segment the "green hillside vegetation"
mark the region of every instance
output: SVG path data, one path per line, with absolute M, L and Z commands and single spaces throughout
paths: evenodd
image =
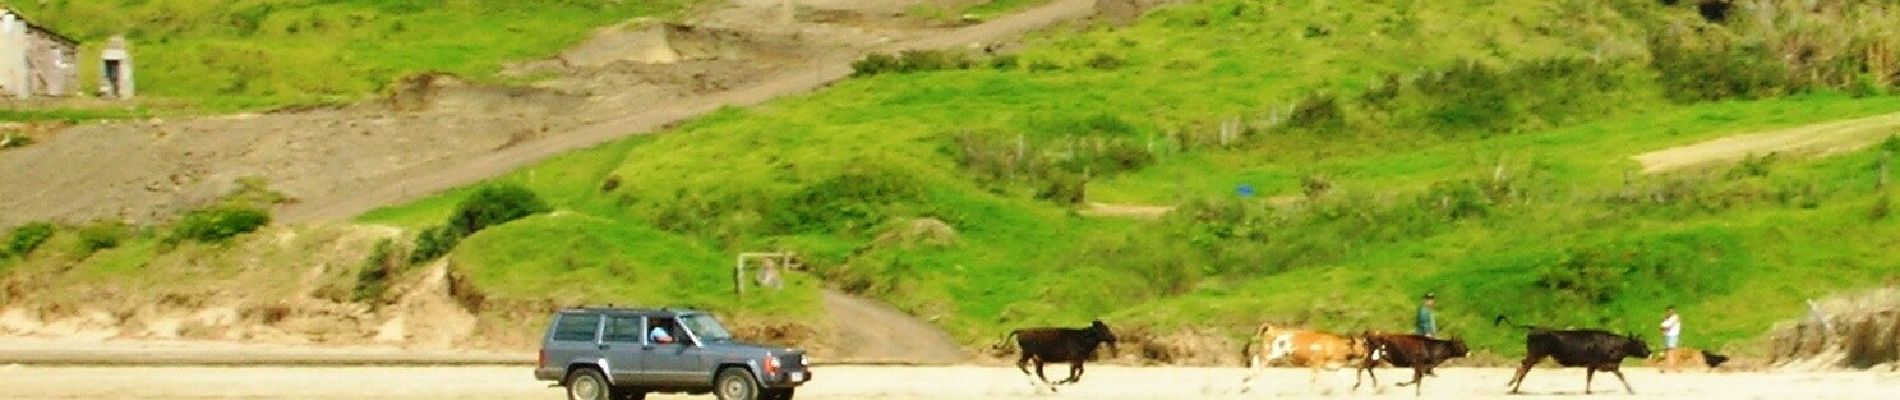
M 1758 154 L 1739 164 L 1639 176 L 1633 155 L 1725 136 L 1894 112 L 1892 34 L 1881 2 L 1844 2 L 1839 14 L 1729 15 L 1724 21 L 1782 21 L 1785 25 L 1707 21 L 1690 6 L 1643 0 L 1524 2 L 1386 0 L 1366 2 L 1207 0 L 1155 10 L 1134 25 L 1035 34 L 1021 54 L 993 57 L 952 53 L 912 53 L 859 63 L 861 76 L 813 93 L 752 108 L 724 110 L 663 132 L 558 156 L 480 185 L 365 214 L 358 221 L 422 231 L 440 224 L 475 190 L 496 183 L 528 187 L 555 211 L 473 233 L 446 256 L 479 290 L 498 299 L 566 304 L 617 301 L 695 304 L 747 316 L 812 312 L 819 283 L 878 298 L 938 323 L 967 344 L 987 344 L 1012 326 L 1081 324 L 1100 316 L 1119 328 L 1212 328 L 1236 339 L 1266 320 L 1342 331 L 1406 329 L 1419 294 L 1439 293 L 1442 327 L 1495 355 L 1521 352 L 1518 332 L 1488 326 L 1495 314 L 1542 325 L 1603 327 L 1650 335 L 1664 305 L 1677 304 L 1692 323 L 1688 346 L 1720 348 L 1756 338 L 1775 320 L 1799 314 L 1802 299 L 1891 279 L 1898 266 L 1886 253 L 1900 237 L 1887 192 L 1875 188 L 1876 168 L 1900 143 L 1823 158 Z M 728 267 L 736 252 L 796 250 L 810 267 L 783 295 L 734 300 Z M 1160 220 L 1082 217 L 1077 211 L 1091 201 L 1179 206 Z M 1840 32 L 1814 31 L 1810 19 L 1833 19 Z M 1235 195 L 1243 183 L 1261 192 L 1250 198 Z
M 1734 134 L 1893 112 L 1900 99 L 1831 74 L 1757 74 L 1770 51 L 1727 51 L 1763 29 L 1709 24 L 1690 9 L 1641 1 L 1528 3 L 1486 8 L 1487 2 L 1388 2 L 1351 6 L 1317 2 L 1204 1 L 1155 11 L 1136 26 L 1038 37 L 1023 54 L 992 59 L 918 52 L 858 66 L 882 69 L 813 95 L 715 114 L 653 138 L 630 140 L 562 157 L 497 179 L 528 186 L 579 217 L 493 241 L 526 242 L 601 221 L 643 227 L 727 253 L 772 248 L 800 250 L 830 284 L 885 299 L 977 344 L 1014 325 L 1079 324 L 1092 317 L 1155 328 L 1216 327 L 1238 337 L 1263 320 L 1324 328 L 1403 330 L 1419 293 L 1437 291 L 1445 304 L 1442 325 L 1492 352 L 1515 353 L 1515 332 L 1487 327 L 1495 314 L 1552 326 L 1595 326 L 1646 333 L 1664 304 L 1678 304 L 1698 321 L 1692 346 L 1717 347 L 1760 335 L 1771 321 L 1796 313 L 1801 299 L 1882 279 L 1896 266 L 1880 254 L 1898 231 L 1874 185 L 1875 150 L 1815 160 L 1766 155 L 1741 166 L 1624 179 L 1638 153 Z M 1182 205 L 1161 222 L 1083 218 L 1071 211 L 1081 199 Z M 457 192 L 369 214 L 362 220 L 411 226 L 438 219 Z M 919 218 L 938 220 L 955 230 L 954 240 L 903 240 Z M 485 264 L 490 248 L 461 248 L 453 256 L 476 268 L 540 268 Z M 630 249 L 623 254 L 547 253 L 602 262 L 610 257 L 679 259 Z M 1266 195 L 1242 200 L 1231 194 L 1238 183 L 1256 186 Z M 1239 127 L 1223 141 L 1219 125 L 1232 119 Z
M 492 80 L 505 62 L 549 56 L 583 38 L 595 28 L 642 16 L 667 16 L 680 11 L 693 0 L 594 1 L 550 0 L 524 1 L 359 0 L 337 1 L 285 0 L 73 0 L 27 1 L 14 0 L 0 3 L 85 44 L 81 66 L 82 82 L 96 82 L 98 48 L 111 35 L 124 34 L 134 46 L 140 94 L 185 102 L 167 107 L 194 107 L 217 110 L 267 106 L 354 101 L 377 92 L 404 75 L 422 72 L 446 72 L 475 80 Z

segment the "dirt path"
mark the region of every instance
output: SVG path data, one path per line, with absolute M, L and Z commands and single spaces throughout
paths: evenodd
M 858 55 L 846 55 L 817 61 L 813 67 L 782 72 L 755 85 L 659 105 L 620 118 L 583 127 L 570 132 L 471 158 L 453 161 L 379 178 L 370 190 L 325 198 L 313 198 L 282 208 L 279 220 L 290 223 L 345 219 L 379 207 L 402 203 L 444 190 L 477 182 L 561 153 L 591 146 L 635 134 L 647 133 L 728 106 L 751 106 L 782 96 L 807 92 L 845 78 L 852 72 L 849 65 Z M 939 35 L 888 45 L 882 51 L 930 48 L 943 48 L 1005 39 L 1036 29 L 1089 15 L 1096 0 L 1060 0 L 1049 4 L 982 24 L 961 28 Z
M 1092 365 L 1082 381 L 1055 394 L 1035 391 L 1014 368 L 966 367 L 819 367 L 814 368 L 814 380 L 797 391 L 798 399 L 946 399 L 1228 399 L 1344 397 L 1478 399 L 1524 398 L 1505 394 L 1510 369 L 1443 368 L 1425 382 L 1422 396 L 1414 397 L 1412 388 L 1395 388 L 1389 379 L 1381 389 L 1350 390 L 1351 378 L 1322 377 L 1317 385 L 1305 369 L 1273 369 L 1264 374 L 1250 394 L 1238 394 L 1239 368 L 1140 368 Z M 530 378 L 527 367 L 345 368 L 49 368 L 0 366 L 0 399 L 197 399 L 220 398 L 271 399 L 334 399 L 443 398 L 490 400 L 563 398 L 562 389 Z M 1598 376 L 1595 396 L 1582 395 L 1583 371 L 1542 369 L 1532 372 L 1522 389 L 1535 397 L 1697 399 L 1889 399 L 1900 387 L 1900 374 L 1889 372 L 1659 374 L 1652 370 L 1636 369 L 1625 372 L 1638 395 L 1625 395 L 1613 376 Z M 652 395 L 649 400 L 706 399 L 710 396 Z M 1386 368 L 1384 377 L 1395 378 L 1400 371 Z
M 1089 202 L 1089 207 L 1081 211 L 1082 215 L 1094 217 L 1113 217 L 1126 218 L 1155 219 L 1168 214 L 1169 211 L 1174 211 L 1174 206 L 1147 206 L 1136 204 L 1118 204 Z
M 968 357 L 949 335 L 925 322 L 882 303 L 827 289 L 822 294 L 824 304 L 839 334 L 833 347 L 837 349 L 838 357 L 848 360 L 932 364 L 948 364 L 963 361 Z
M 1810 125 L 1781 130 L 1732 136 L 1638 155 L 1632 158 L 1642 164 L 1642 173 L 1648 174 L 1665 172 L 1698 166 L 1740 160 L 1751 154 L 1764 155 L 1771 153 L 1828 155 L 1856 150 L 1878 143 L 1900 130 L 1900 113 Z

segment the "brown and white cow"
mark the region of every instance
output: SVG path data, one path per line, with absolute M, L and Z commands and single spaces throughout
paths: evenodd
M 1317 382 L 1322 370 L 1337 371 L 1367 356 L 1364 346 L 1354 337 L 1313 330 L 1291 329 L 1275 326 L 1269 323 L 1261 325 L 1242 353 L 1249 361 L 1249 372 L 1242 380 L 1242 392 L 1249 390 L 1251 382 L 1268 366 L 1283 362 L 1295 366 L 1304 366 L 1313 370 L 1313 381 Z M 1250 352 L 1257 345 L 1259 350 Z

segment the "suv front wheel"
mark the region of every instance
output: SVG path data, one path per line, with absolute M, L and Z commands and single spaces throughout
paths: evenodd
M 591 368 L 581 368 L 570 373 L 565 384 L 569 400 L 615 400 L 612 386 L 598 370 Z
M 760 385 L 750 372 L 743 368 L 730 367 L 721 370 L 716 376 L 714 392 L 720 400 L 759 400 Z

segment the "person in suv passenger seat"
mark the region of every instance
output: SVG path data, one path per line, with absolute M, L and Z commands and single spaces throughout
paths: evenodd
M 669 333 L 667 329 L 657 322 L 649 333 L 649 339 L 652 343 L 659 344 L 670 344 L 674 342 L 674 338 Z

